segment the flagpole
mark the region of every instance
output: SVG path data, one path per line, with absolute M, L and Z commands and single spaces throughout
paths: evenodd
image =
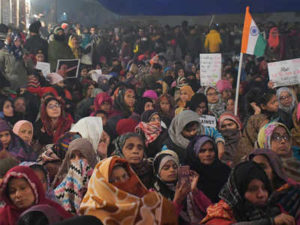
M 238 72 L 237 82 L 236 91 L 235 102 L 234 115 L 237 116 L 238 112 L 238 107 L 239 91 L 240 83 L 241 73 L 242 65 L 243 57 L 243 53 L 240 53 L 239 65 Z

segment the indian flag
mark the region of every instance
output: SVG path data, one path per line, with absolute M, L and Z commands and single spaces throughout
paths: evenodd
M 244 24 L 242 38 L 242 45 L 241 52 L 245 54 L 247 54 L 254 55 L 259 57 L 264 55 L 265 48 L 267 44 L 266 41 L 262 35 L 261 35 L 259 30 L 249 11 L 249 5 L 246 9 L 246 12 Z

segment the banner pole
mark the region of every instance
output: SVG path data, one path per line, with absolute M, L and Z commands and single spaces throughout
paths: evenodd
M 238 72 L 237 82 L 236 91 L 235 102 L 234 115 L 237 116 L 238 112 L 238 107 L 239 91 L 240 84 L 241 74 L 242 65 L 243 57 L 243 53 L 240 53 L 239 65 Z

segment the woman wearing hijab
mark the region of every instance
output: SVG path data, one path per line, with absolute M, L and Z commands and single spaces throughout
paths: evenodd
M 242 124 L 238 117 L 233 114 L 234 113 L 228 112 L 226 112 L 220 115 L 218 122 L 218 129 L 224 138 L 225 140 L 225 151 L 223 156 L 220 160 L 230 166 L 234 165 L 233 164 L 234 158 L 238 150 L 238 147 L 239 141 L 241 137 Z
M 169 137 L 165 140 L 164 144 L 166 145 L 168 149 L 171 149 L 176 152 L 179 158 L 181 164 L 184 164 L 187 156 L 187 151 L 186 151 L 190 141 L 197 135 L 207 135 L 213 137 L 216 142 L 218 147 L 219 157 L 221 156 L 224 151 L 224 140 L 222 136 L 215 128 L 205 127 L 200 124 L 199 115 L 191 110 L 185 110 L 178 115 L 174 117 L 168 130 Z
M 192 96 L 191 100 L 189 101 L 187 105 L 189 109 L 197 113 L 199 116 L 204 115 L 213 115 L 208 109 L 208 103 L 207 98 L 204 94 L 200 93 L 196 93 L 196 94 Z
M 116 138 L 118 136 L 115 129 L 118 121 L 121 119 L 127 118 L 131 116 L 131 115 L 134 110 L 135 101 L 136 101 L 134 88 L 130 86 L 126 85 L 123 86 L 118 88 L 115 90 L 116 96 L 114 97 L 114 101 L 112 113 L 110 118 L 107 123 L 107 131 L 112 140 Z
M 100 219 L 102 223 L 107 224 L 109 223 L 120 224 L 120 225 L 125 223 L 129 225 L 140 224 L 150 225 L 154 224 L 161 225 L 165 224 L 176 225 L 177 223 L 177 219 L 173 205 L 168 200 L 164 198 L 156 192 L 149 192 L 131 168 L 128 162 L 124 159 L 114 156 L 101 161 L 96 165 L 89 183 L 87 192 L 80 206 L 80 213 L 84 215 L 92 215 Z
M 147 110 L 142 114 L 141 119 L 142 121 L 138 124 L 136 128 L 136 132 L 140 134 L 144 139 L 145 145 L 145 152 L 148 158 L 149 157 L 154 157 L 157 153 L 161 151 L 163 145 L 163 141 L 167 138 L 168 133 L 165 129 L 161 127 L 161 120 L 159 114 L 154 110 Z
M 175 111 L 175 115 L 177 115 L 183 111 L 186 107 L 187 106 L 187 102 L 189 102 L 194 94 L 195 94 L 191 87 L 189 86 L 184 86 L 180 88 L 180 94 L 179 98 L 177 102 L 177 109 Z
M 282 166 L 282 163 L 278 155 L 271 150 L 267 149 L 257 149 L 249 155 L 248 159 L 257 163 L 263 168 L 271 183 L 274 192 L 272 196 L 272 201 L 281 204 L 285 210 L 287 212 L 295 218 L 298 225 L 300 221 L 300 184 L 291 179 L 286 175 L 284 170 Z
M 29 145 L 33 144 L 32 143 L 33 135 L 33 127 L 32 123 L 26 120 L 20 120 L 14 125 L 13 130 L 14 134 L 18 135 L 23 141 Z
M 12 128 L 16 121 L 17 123 L 17 118 L 16 118 L 13 106 L 13 101 L 8 98 L 5 98 L 0 101 L 0 119 L 5 120 L 6 120 Z
M 114 142 L 115 146 L 115 150 L 113 154 L 113 155 L 117 155 L 121 157 L 126 159 L 139 178 L 142 182 L 147 188 L 151 188 L 153 184 L 153 176 L 152 163 L 146 158 L 145 149 L 145 144 L 142 137 L 139 134 L 135 133 L 127 133 L 123 135 L 118 137 Z
M 102 110 L 108 113 L 108 116 L 111 113 L 112 101 L 111 97 L 105 92 L 102 92 L 97 94 L 94 100 L 94 110 L 91 116 L 94 116 L 95 114 L 98 110 Z
M 218 92 L 217 88 L 212 86 L 209 86 L 205 88 L 204 94 L 206 95 L 208 102 L 209 111 L 210 111 L 214 114 L 216 118 L 219 118 L 220 115 L 225 112 L 225 103 L 223 102 L 221 97 Z
M 35 133 L 34 137 L 38 140 L 41 145 L 51 144 L 56 142 L 59 138 L 62 135 L 69 130 L 73 121 L 69 114 L 65 114 L 64 108 L 60 101 L 55 98 L 51 97 L 46 99 L 42 106 L 41 113 L 41 119 L 36 122 L 34 131 Z
M 284 124 L 276 122 L 272 122 L 267 124 L 263 127 L 259 131 L 257 140 L 259 148 L 263 148 L 270 149 L 276 153 L 281 159 L 283 163 L 284 168 L 288 177 L 293 179 L 298 182 L 300 182 L 300 162 L 293 156 L 293 152 L 291 144 L 291 135 L 289 130 Z
M 294 110 L 296 106 L 296 97 L 294 94 L 289 88 L 285 87 L 282 87 L 277 90 L 276 95 L 278 99 L 279 105 L 278 113 L 279 115 L 279 122 L 283 123 L 284 124 L 290 129 L 294 128 L 293 127 L 293 123 L 292 116 Z
M 218 194 L 221 189 L 226 182 L 230 172 L 230 168 L 225 164 L 221 162 L 218 158 L 218 152 L 214 140 L 207 136 L 197 136 L 189 145 L 187 151 L 188 158 L 186 164 L 191 166 L 191 170 L 196 171 L 199 175 L 198 187 L 211 201 L 215 203 L 219 200 Z
M 37 157 L 37 155 L 29 145 L 24 142 L 21 138 L 13 133 L 11 128 L 9 126 L 6 121 L 2 120 L 0 120 L 0 147 L 1 151 L 0 158 L 5 158 L 9 156 L 13 157 L 22 162 L 23 161 L 35 161 Z
M 65 158 L 53 183 L 54 185 L 58 183 L 60 184 L 54 190 L 56 198 L 60 201 L 65 210 L 73 214 L 77 214 L 79 211 L 79 207 L 87 189 L 88 183 L 92 173 L 93 169 L 97 163 L 97 156 L 93 149 L 92 145 L 87 139 L 79 138 L 74 140 L 70 143 L 68 151 Z
M 158 99 L 156 103 L 155 108 L 159 114 L 160 117 L 162 121 L 166 124 L 167 128 L 170 126 L 171 122 L 174 117 L 175 113 L 175 103 L 173 97 L 168 94 L 162 94 Z
M 45 197 L 45 192 L 43 188 L 42 184 L 37 176 L 32 169 L 22 166 L 16 166 L 7 172 L 4 178 L 0 188 L 1 199 L 5 201 L 6 205 L 0 209 L 0 225 L 15 225 L 21 214 L 32 206 L 40 204 L 46 204 L 55 208 L 63 218 L 68 218 L 72 216 L 67 212 L 58 204 L 50 200 Z
M 295 225 L 295 221 L 293 217 L 285 213 L 281 207 L 276 204 L 269 202 L 268 200 L 272 193 L 272 187 L 263 169 L 258 164 L 251 162 L 244 162 L 238 165 L 233 169 L 227 182 L 219 194 L 221 200 L 217 203 L 208 207 L 207 212 L 207 216 L 200 222 L 203 224 L 207 224 L 212 225 L 216 224 L 223 225 L 235 224 L 237 225 L 241 224 L 258 225 L 269 225 L 273 224 L 277 225 L 284 224 Z
M 179 182 L 178 172 L 179 164 L 179 160 L 177 155 L 174 151 L 170 150 L 164 150 L 156 155 L 153 162 L 154 172 L 155 178 L 154 189 L 159 193 L 172 202 L 176 208 L 176 212 L 179 217 L 179 224 L 197 224 L 203 219 L 206 214 L 206 208 L 212 203 L 201 191 L 197 189 L 198 173 L 197 175 L 194 171 L 190 171 L 191 184 L 189 186 L 184 182 Z

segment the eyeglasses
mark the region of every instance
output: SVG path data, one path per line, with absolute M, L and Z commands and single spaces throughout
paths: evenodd
M 47 105 L 47 108 L 52 109 L 56 108 L 60 108 L 62 106 L 59 104 L 50 104 L 52 105 Z
M 282 96 L 279 98 L 281 102 L 282 101 L 286 100 L 292 97 L 290 96 L 292 95 L 287 95 L 289 96 Z
M 212 93 L 209 93 L 206 95 L 211 97 L 212 96 L 217 96 L 219 94 L 216 92 Z
M 290 136 L 286 134 L 287 135 L 282 135 L 282 136 L 278 134 L 273 134 L 275 135 L 272 135 L 271 139 L 274 141 L 279 142 L 283 141 L 281 140 L 288 141 L 290 140 Z

